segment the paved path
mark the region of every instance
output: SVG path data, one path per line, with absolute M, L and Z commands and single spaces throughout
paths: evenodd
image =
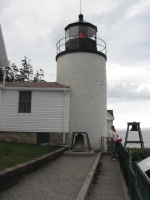
M 94 162 L 96 158 L 97 154 L 93 155 L 95 156 L 86 157 L 63 156 L 40 169 L 24 178 L 22 181 L 12 188 L 1 194 L 0 200 L 75 200 Z M 100 175 L 98 177 L 98 184 L 92 184 L 89 195 L 86 200 L 128 200 L 127 196 L 124 191 L 123 183 L 120 172 L 118 161 L 112 161 L 109 156 L 103 156 L 100 161 L 102 163 Z
M 0 200 L 72 200 L 76 199 L 77 196 L 86 178 L 86 177 L 90 170 L 96 157 L 96 154 L 95 156 L 87 157 L 79 157 L 67 156 L 63 156 L 44 167 L 29 175 L 14 187 L 1 194 Z
M 103 156 L 100 161 L 102 166 L 101 166 L 100 170 L 100 174 L 98 177 L 98 184 L 92 184 L 92 186 L 88 196 L 87 200 L 129 200 L 129 198 L 126 190 L 126 186 L 124 185 L 124 181 L 120 172 L 119 162 L 117 160 L 113 161 L 111 160 L 110 156 Z

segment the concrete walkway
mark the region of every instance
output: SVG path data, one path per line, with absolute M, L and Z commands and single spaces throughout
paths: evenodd
M 1 194 L 0 199 L 3 200 L 75 200 L 77 197 L 95 161 L 97 154 L 93 156 L 87 157 L 63 156 L 40 169 L 30 175 L 26 177 L 19 183 L 17 185 Z M 89 195 L 87 198 L 89 200 L 127 200 L 122 181 L 119 168 L 118 167 L 118 161 L 112 161 L 109 156 L 103 156 L 100 162 L 102 162 L 101 172 L 99 176 L 98 175 L 99 180 L 97 185 L 91 183 L 91 187 Z
M 72 200 L 76 199 L 77 196 L 86 178 L 86 177 L 90 170 L 96 158 L 96 154 L 95 156 L 85 157 L 63 156 L 54 161 L 23 179 L 22 181 L 12 188 L 1 194 L 0 200 Z
M 117 160 L 113 161 L 111 160 L 110 156 L 103 156 L 100 161 L 101 163 L 100 174 L 98 177 L 98 184 L 92 184 L 87 200 L 130 200 L 129 196 L 128 195 L 126 186 L 122 175 L 120 170 L 119 163 Z

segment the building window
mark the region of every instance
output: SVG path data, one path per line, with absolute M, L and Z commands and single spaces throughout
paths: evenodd
M 22 113 L 31 113 L 31 91 L 20 91 L 19 94 L 19 111 L 17 112 Z

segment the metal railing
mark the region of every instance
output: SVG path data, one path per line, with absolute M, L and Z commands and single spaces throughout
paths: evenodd
M 109 137 L 103 137 L 101 134 L 101 140 L 100 141 L 101 147 L 100 148 L 102 152 L 108 152 L 109 154 L 110 150 L 108 141 Z
M 73 43 L 75 43 L 73 44 L 77 43 L 77 40 L 74 40 L 80 38 L 81 41 L 82 39 L 82 38 L 79 37 L 79 35 L 75 35 L 77 36 L 67 37 L 63 38 L 58 41 L 56 45 L 56 54 L 58 54 L 64 51 L 66 51 L 66 42 L 70 41 L 69 40 Z M 107 55 L 106 45 L 105 41 L 104 41 L 101 39 L 96 37 L 92 38 L 94 37 L 89 38 L 91 37 L 84 37 L 83 39 L 90 39 L 91 40 L 96 42 L 96 50 L 103 53 L 103 54 Z
M 127 186 L 130 197 L 133 200 L 150 200 L 150 180 L 146 175 L 140 168 L 137 163 L 135 163 L 134 168 L 134 170 L 133 170 L 131 161 L 132 157 L 131 159 L 132 154 L 127 151 L 120 142 L 118 151 L 119 157 L 120 166 Z
M 133 170 L 132 155 L 132 151 L 128 152 L 126 148 L 123 147 L 122 143 L 119 143 L 118 150 L 118 156 L 120 164 L 120 167 L 124 177 L 126 183 L 127 189 L 128 187 L 128 192 L 130 196 L 131 200 L 150 200 L 150 180 L 145 173 L 144 173 L 136 162 L 134 164 L 134 168 Z M 105 137 L 101 136 L 101 151 L 109 153 L 110 151 L 108 139 L 108 137 Z

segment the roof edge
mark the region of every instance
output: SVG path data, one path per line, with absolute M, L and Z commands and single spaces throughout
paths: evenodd
M 0 88 L 5 89 L 13 89 L 11 90 L 15 89 L 28 90 L 54 90 L 52 91 L 57 90 L 66 91 L 70 91 L 70 87 L 66 85 L 63 85 L 57 82 L 5 82 L 5 85 L 2 85 L 2 82 L 0 82 Z
M 112 120 L 116 119 L 115 118 L 113 115 L 113 110 L 107 110 L 107 113 L 110 118 L 111 119 L 107 119 L 107 121 Z

